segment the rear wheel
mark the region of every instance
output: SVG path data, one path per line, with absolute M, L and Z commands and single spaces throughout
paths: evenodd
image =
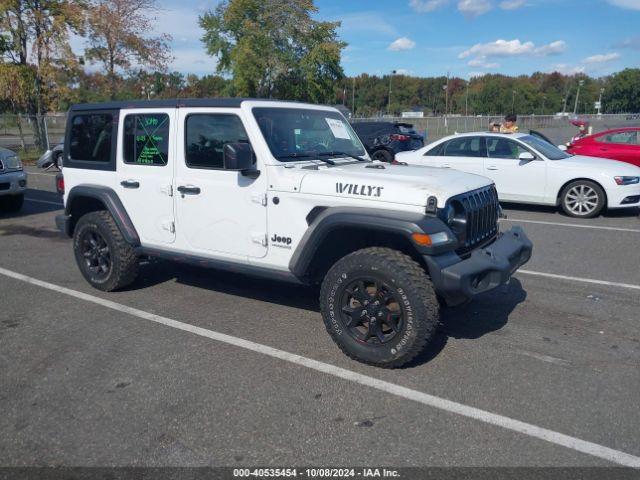
M 81 217 L 76 226 L 74 233 L 74 250 L 76 261 L 81 272 L 87 281 L 95 288 L 105 291 L 113 291 L 127 286 L 135 280 L 138 272 L 138 260 L 132 247 L 126 242 L 109 212 L 105 211 L 98 211 L 89 213 Z
M 561 205 L 564 212 L 571 217 L 582 218 L 590 218 L 599 215 L 605 206 L 606 202 L 605 194 L 602 188 L 595 183 L 587 180 L 578 180 L 571 183 L 565 187 L 561 195 Z
M 15 213 L 21 210 L 23 206 L 24 202 L 24 194 L 19 194 L 15 195 L 1 196 L 0 199 L 0 211 L 11 213 Z
M 386 368 L 400 367 L 415 358 L 425 347 L 434 336 L 439 322 L 439 304 L 430 281 L 421 266 L 403 253 L 391 249 L 375 247 L 357 251 L 336 262 L 327 274 L 322 284 L 320 301 L 323 318 L 329 334 L 344 353 L 353 359 L 368 364 Z
M 390 163 L 393 161 L 394 157 L 392 153 L 386 150 L 376 150 L 371 156 L 372 159 L 375 160 Z

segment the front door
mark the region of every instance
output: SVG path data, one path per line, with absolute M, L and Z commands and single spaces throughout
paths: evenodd
M 172 193 L 172 183 L 175 164 L 175 109 L 153 109 L 151 110 L 121 111 L 120 116 L 117 174 L 117 193 L 136 229 L 143 245 L 148 246 L 161 246 L 175 241 L 174 217 L 174 209 Z
M 265 171 L 255 179 L 244 175 L 240 172 L 225 170 L 223 162 L 223 148 L 226 143 L 250 142 L 238 109 L 212 109 L 185 108 L 179 110 L 178 149 L 179 155 L 175 180 L 176 196 L 176 227 L 180 249 L 211 256 L 222 256 L 229 258 L 265 257 L 267 250 L 267 214 L 266 201 L 267 181 Z
M 519 143 L 503 137 L 487 137 L 487 143 L 488 157 L 485 162 L 485 170 L 484 174 L 495 182 L 500 200 L 511 201 L 538 202 L 544 202 L 546 186 L 546 162 L 540 158 L 533 160 L 519 160 L 520 153 L 530 151 Z

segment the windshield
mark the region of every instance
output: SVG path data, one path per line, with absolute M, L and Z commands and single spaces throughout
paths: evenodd
M 358 137 L 341 114 L 331 111 L 295 108 L 254 108 L 253 113 L 274 157 L 282 161 L 295 161 L 323 154 L 329 157 L 333 156 L 340 157 L 346 155 L 365 156 L 365 151 Z
M 528 135 L 529 136 L 520 137 L 519 140 L 523 142 L 529 146 L 533 148 L 550 160 L 559 160 L 568 158 L 572 155 L 570 155 L 556 147 L 556 146 L 539 138 L 534 136 Z

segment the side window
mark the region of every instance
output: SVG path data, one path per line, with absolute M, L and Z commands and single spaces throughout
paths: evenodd
M 485 142 L 483 137 L 459 137 L 451 140 L 445 144 L 442 155 L 446 156 L 461 157 L 486 157 L 486 149 Z
M 124 144 L 124 162 L 130 164 L 163 166 L 168 164 L 169 125 L 169 115 L 162 113 L 157 114 L 142 114 L 126 115 L 124 122 L 123 142 Z
M 489 158 L 518 159 L 521 153 L 529 151 L 512 140 L 494 137 L 487 139 L 488 152 Z
M 87 162 L 108 163 L 112 161 L 113 115 L 108 113 L 82 114 L 73 116 L 71 123 L 71 128 L 69 140 L 69 153 L 71 160 Z
M 597 141 L 605 143 L 623 144 L 638 145 L 637 131 L 627 131 L 625 132 L 619 132 L 601 136 L 597 137 Z
M 223 148 L 226 143 L 249 143 L 248 137 L 241 120 L 238 116 L 231 114 L 193 114 L 186 117 L 185 159 L 187 166 L 192 168 L 223 169 Z

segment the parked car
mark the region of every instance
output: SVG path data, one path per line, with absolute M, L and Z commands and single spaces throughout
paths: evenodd
M 73 239 L 75 259 L 84 278 L 97 289 L 110 291 L 126 287 L 136 279 L 140 257 L 161 257 L 294 283 L 320 284 L 320 307 L 327 331 L 348 356 L 365 363 L 389 368 L 403 365 L 419 354 L 436 335 L 440 306 L 461 304 L 506 282 L 516 269 L 530 260 L 533 246 L 519 226 L 501 234 L 498 228 L 498 197 L 492 182 L 485 177 L 449 170 L 372 162 L 345 118 L 334 108 L 310 104 L 244 99 L 180 99 L 171 100 L 75 105 L 69 111 L 65 147 L 64 190 L 65 213 L 55 218 L 58 226 Z
M 20 159 L 16 152 L 5 148 L 0 147 L 0 211 L 5 212 L 18 212 L 22 207 L 24 199 L 24 194 L 27 184 L 27 177 L 25 173 Z
M 396 153 L 405 151 L 416 150 L 424 146 L 424 138 L 414 130 L 413 125 L 408 123 L 386 122 L 354 122 L 352 126 L 367 150 L 372 159 L 387 162 L 393 162 Z
M 640 167 L 640 127 L 614 129 L 583 137 L 573 141 L 569 145 L 567 151 L 572 154 L 607 158 L 627 162 Z
M 36 166 L 39 168 L 48 169 L 54 167 L 61 171 L 62 165 L 62 160 L 64 148 L 64 139 L 62 138 L 53 148 L 48 150 L 40 157 L 36 163 Z
M 619 161 L 569 154 L 537 136 L 522 133 L 514 134 L 481 133 L 468 133 L 446 137 L 414 152 L 399 153 L 396 160 L 410 164 L 434 166 L 454 169 L 486 176 L 495 181 L 500 201 L 560 206 L 568 216 L 586 218 L 597 216 L 604 208 L 614 209 L 640 206 L 640 168 Z

